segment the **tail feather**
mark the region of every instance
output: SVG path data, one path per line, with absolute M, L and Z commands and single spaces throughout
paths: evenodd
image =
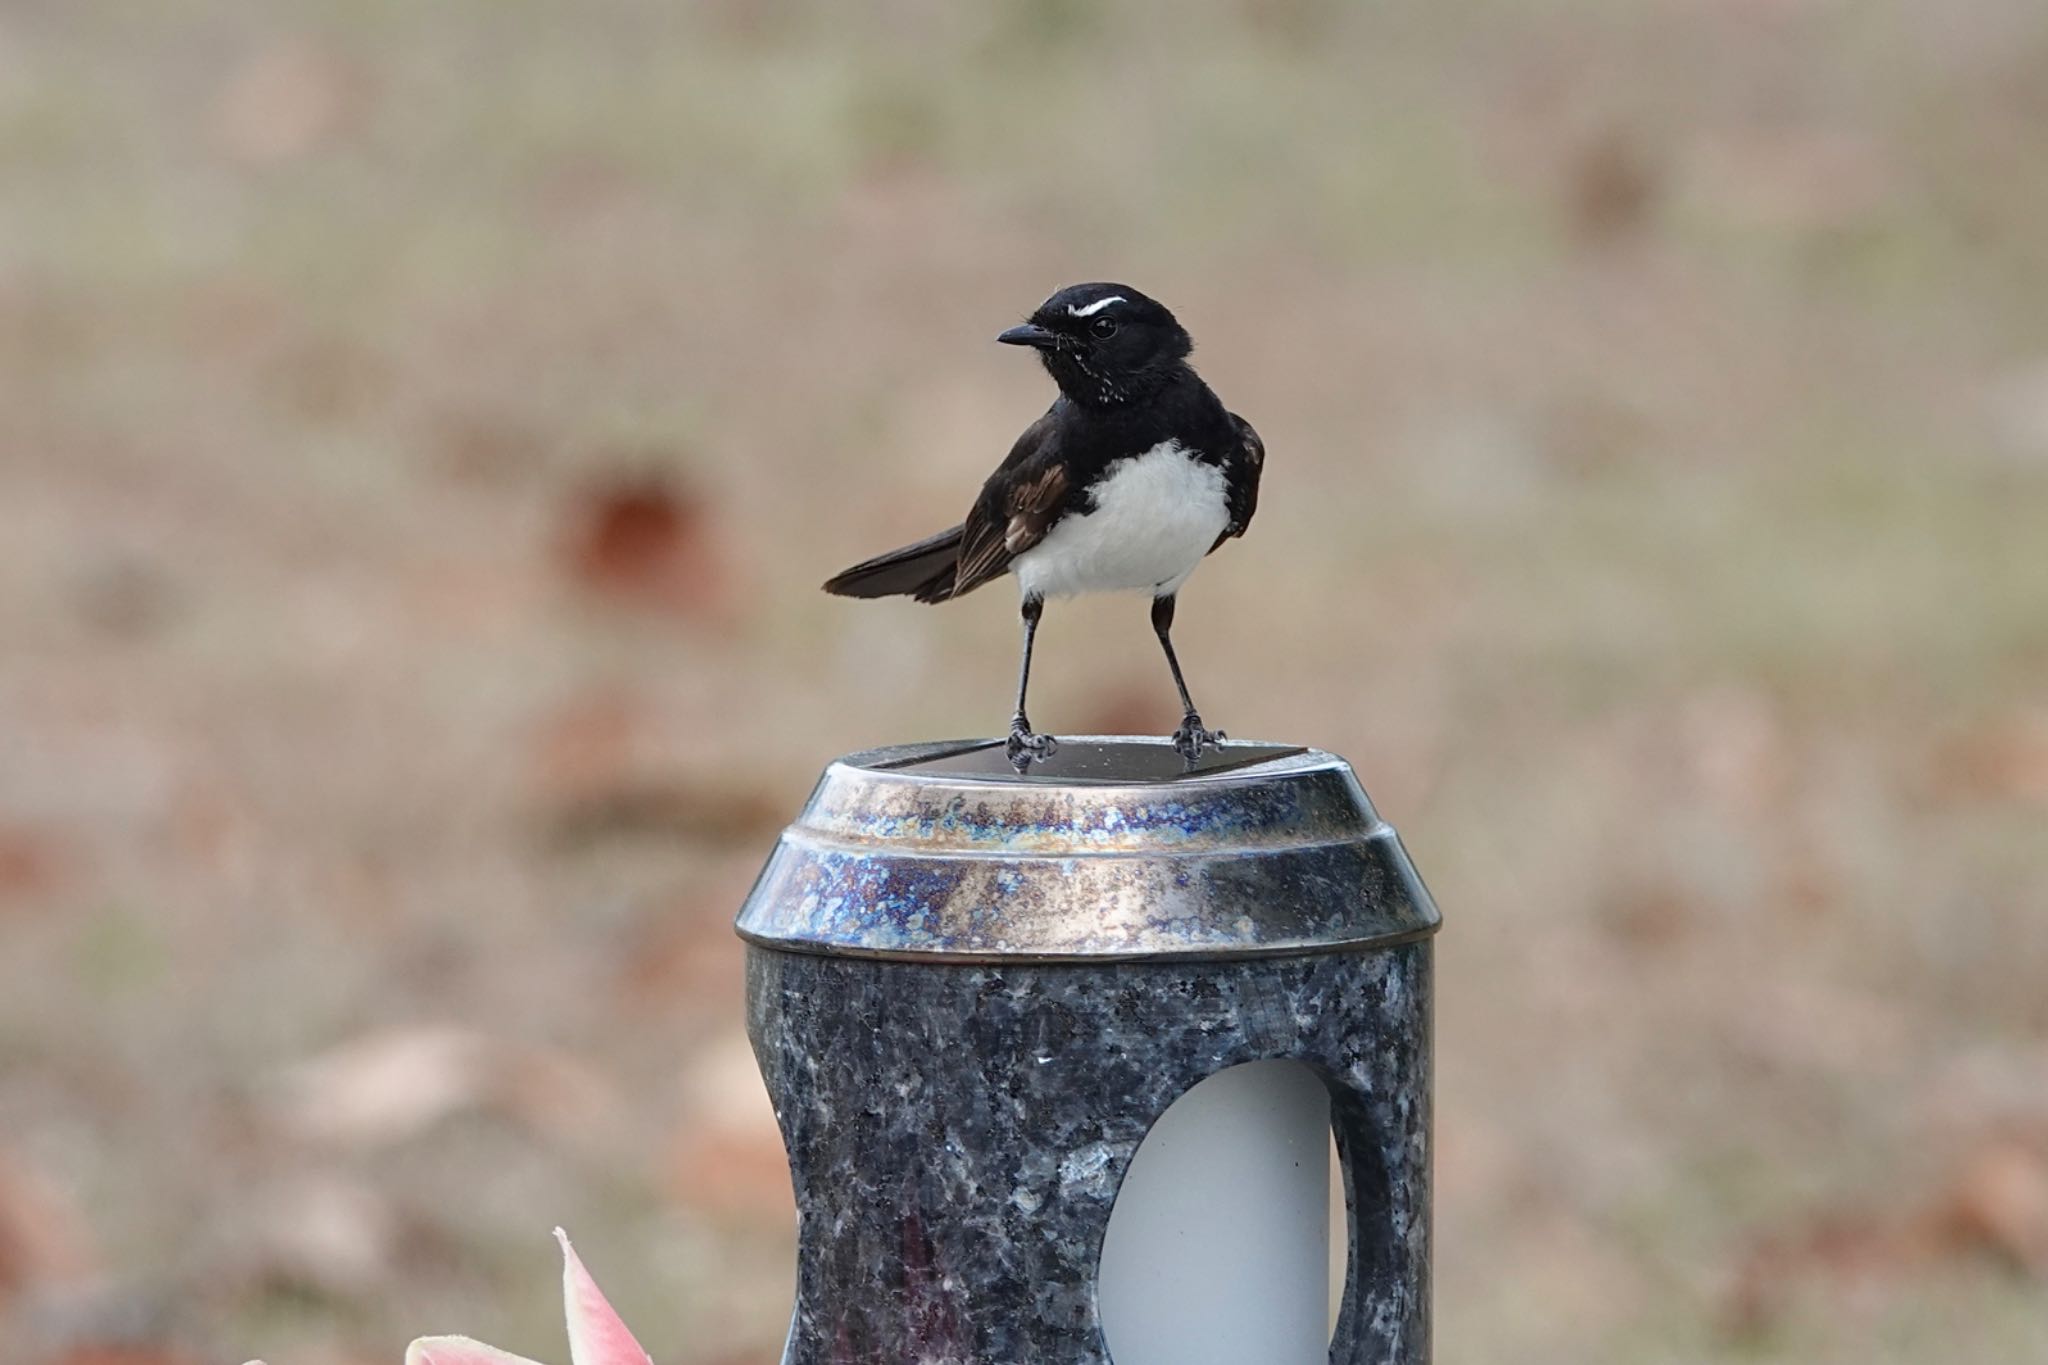
M 923 602 L 939 602 L 951 597 L 964 527 L 957 525 L 918 542 L 863 561 L 832 577 L 823 586 L 826 593 L 857 598 L 875 598 L 908 594 Z

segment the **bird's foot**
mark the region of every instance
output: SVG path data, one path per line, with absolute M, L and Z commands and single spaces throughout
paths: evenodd
M 1057 751 L 1058 742 L 1054 736 L 1032 732 L 1027 718 L 1021 713 L 1013 718 L 1005 752 L 1009 760 L 1020 772 L 1027 770 L 1032 762 L 1048 759 Z
M 1191 763 L 1197 761 L 1206 749 L 1219 746 L 1227 737 L 1222 730 L 1212 731 L 1204 728 L 1199 714 L 1191 711 L 1184 718 L 1182 725 L 1172 736 L 1172 746 L 1184 759 Z

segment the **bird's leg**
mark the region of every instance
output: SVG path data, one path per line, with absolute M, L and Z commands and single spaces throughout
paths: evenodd
M 1176 597 L 1170 594 L 1153 598 L 1151 620 L 1167 660 L 1184 709 L 1183 725 L 1172 736 L 1173 746 L 1190 764 L 1198 759 L 1206 748 L 1219 744 L 1226 738 L 1223 732 L 1205 729 L 1187 688 L 1170 636 L 1170 630 L 1175 615 Z
M 1016 709 L 1012 719 L 1006 750 L 1008 758 L 1021 772 L 1027 769 L 1032 761 L 1049 758 L 1058 749 L 1055 737 L 1033 733 L 1026 712 L 1026 701 L 1035 633 L 1043 610 L 1043 598 L 1034 595 L 1024 597 L 1020 609 L 1023 625 L 1023 639 Z

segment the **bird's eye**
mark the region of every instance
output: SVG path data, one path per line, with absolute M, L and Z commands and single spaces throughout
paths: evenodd
M 1119 329 L 1117 321 L 1113 317 L 1099 316 L 1090 323 L 1090 330 L 1093 336 L 1099 339 L 1107 339 L 1116 335 Z

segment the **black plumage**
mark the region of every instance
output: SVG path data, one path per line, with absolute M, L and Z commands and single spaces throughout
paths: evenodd
M 999 340 L 1036 349 L 1061 390 L 1051 407 L 1021 435 L 982 489 L 962 524 L 855 565 L 823 585 L 831 593 L 862 598 L 907 595 L 923 602 L 946 601 L 1012 572 L 1019 576 L 1026 641 L 1009 751 L 1021 763 L 1053 751 L 1055 740 L 1032 732 L 1024 708 L 1033 636 L 1047 595 L 1145 588 L 1154 594 L 1153 622 L 1181 695 L 1186 716 L 1174 742 L 1191 760 L 1221 735 L 1205 729 L 1185 687 L 1169 636 L 1178 587 L 1203 557 L 1247 528 L 1256 509 L 1264 446 L 1248 422 L 1228 410 L 1187 363 L 1192 341 L 1167 308 L 1126 285 L 1095 283 L 1064 288 Z

